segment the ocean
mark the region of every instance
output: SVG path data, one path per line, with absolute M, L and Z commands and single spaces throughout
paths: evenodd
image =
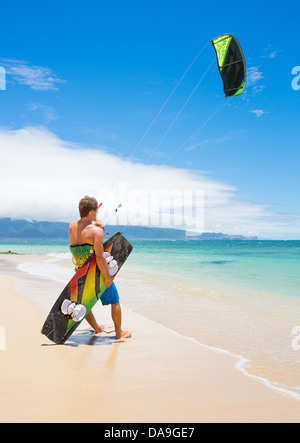
M 249 375 L 258 379 L 277 389 L 300 399 L 300 275 L 300 241 L 131 241 L 135 249 L 116 280 L 122 304 L 134 311 L 173 331 L 203 345 L 237 356 L 237 367 Z M 36 254 L 43 257 L 42 261 L 30 261 L 19 264 L 19 271 L 50 278 L 65 284 L 73 273 L 73 266 L 67 242 L 20 242 L 0 243 L 0 252 L 12 251 L 23 254 Z

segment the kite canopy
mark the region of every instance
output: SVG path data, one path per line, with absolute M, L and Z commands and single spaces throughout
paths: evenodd
M 212 40 L 212 43 L 217 55 L 218 65 L 223 82 L 224 90 L 226 97 L 238 96 L 243 92 L 246 85 L 246 65 L 242 49 L 237 39 L 233 35 L 227 34 Z

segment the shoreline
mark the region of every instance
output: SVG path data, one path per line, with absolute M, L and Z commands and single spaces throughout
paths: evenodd
M 232 358 L 236 359 L 235 368 L 246 376 L 252 379 L 263 383 L 268 387 L 295 399 L 300 400 L 300 396 L 299 389 L 288 386 L 284 383 L 279 383 L 275 378 L 271 379 L 271 373 L 266 370 L 258 372 L 254 370 L 252 358 L 245 355 L 242 350 L 236 349 L 232 349 L 222 343 L 210 343 L 201 337 L 195 336 L 192 332 L 189 325 L 179 319 L 182 329 L 179 328 L 179 324 L 170 322 L 170 318 L 154 315 L 149 312 L 145 314 L 146 305 L 142 310 L 140 306 L 136 306 L 132 303 L 131 294 L 136 292 L 135 283 L 139 283 L 130 272 L 131 278 L 122 276 L 118 281 L 118 286 L 121 293 L 121 299 L 125 300 L 126 309 L 134 314 L 139 315 L 147 321 L 182 338 L 206 349 L 219 352 Z M 15 269 L 12 273 L 13 277 L 19 277 L 21 274 L 24 279 L 39 285 L 41 280 L 54 287 L 47 300 L 44 296 L 42 300 L 31 295 L 35 293 L 35 288 L 31 285 L 26 292 L 26 296 L 38 305 L 44 316 L 47 315 L 54 302 L 53 293 L 59 294 L 69 279 L 73 274 L 73 267 L 68 260 L 62 259 L 60 254 L 36 255 L 32 254 L 21 257 L 12 256 L 8 258 L 8 263 L 17 263 Z M 51 276 L 45 274 L 44 263 L 49 274 L 49 265 L 55 267 L 55 272 L 60 271 L 59 277 L 53 273 L 53 269 L 50 268 Z M 42 269 L 36 273 L 36 269 L 31 270 L 30 265 L 43 264 Z M 151 294 L 148 294 L 150 287 L 139 286 L 139 290 L 144 288 L 147 294 L 152 298 Z M 24 292 L 24 287 L 19 283 L 16 288 Z M 158 289 L 154 287 L 152 282 L 151 289 L 152 292 Z M 164 294 L 160 294 L 168 304 L 168 299 L 165 300 Z M 163 309 L 163 302 L 158 310 Z M 263 363 L 256 360 L 256 365 Z M 223 296 L 227 294 L 228 288 L 226 293 L 222 290 Z M 45 293 L 45 285 L 41 290 Z M 238 287 L 234 290 L 238 295 Z M 267 294 L 273 298 L 275 294 Z M 211 323 L 211 329 L 216 327 Z M 251 291 L 251 298 L 253 298 L 253 291 Z M 4 256 L 2 262 L 0 259 L 0 264 L 5 260 Z M 101 306 L 100 302 L 95 308 Z M 70 276 L 66 278 L 69 272 Z M 181 288 L 182 291 L 187 288 Z M 177 314 L 174 312 L 175 318 Z
M 300 415 L 300 402 L 246 375 L 235 367 L 238 363 L 238 359 L 202 345 L 123 307 L 124 327 L 133 333 L 133 338 L 117 344 L 114 339 L 110 310 L 96 305 L 95 315 L 106 327 L 106 332 L 97 337 L 91 332 L 87 323 L 83 322 L 65 346 L 54 345 L 39 333 L 44 320 L 45 304 L 38 305 L 28 298 L 28 293 L 34 291 L 43 293 L 48 304 L 62 284 L 24 274 L 16 276 L 7 274 L 1 265 L 0 270 L 1 305 L 0 326 L 6 330 L 7 349 L 0 352 L 0 382 L 2 395 L 0 402 L 0 422 L 31 421 L 63 422 L 77 420 L 83 422 L 99 421 L 108 423 L 123 422 L 169 423 L 230 422 L 298 422 Z

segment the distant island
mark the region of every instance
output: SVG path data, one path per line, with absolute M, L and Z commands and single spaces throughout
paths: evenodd
M 57 222 L 16 220 L 8 218 L 0 218 L 0 241 L 15 240 L 55 240 L 68 241 L 68 223 L 61 222 Z M 190 233 L 187 235 L 185 230 L 174 229 L 170 228 L 160 228 L 136 226 L 117 226 L 105 226 L 109 234 L 126 229 L 125 232 L 127 238 L 133 240 L 193 240 L 197 241 L 206 240 L 257 240 L 257 237 L 245 237 L 241 235 L 229 235 L 221 233 L 208 233 L 196 234 Z

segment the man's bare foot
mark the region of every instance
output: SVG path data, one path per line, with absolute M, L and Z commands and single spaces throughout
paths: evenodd
M 99 326 L 101 325 L 97 325 L 97 327 L 95 329 L 95 333 L 98 334 L 102 334 L 100 333 L 104 332 L 105 326 L 103 325 Z
M 121 331 L 121 333 L 116 334 L 116 340 L 118 340 L 122 338 L 129 338 L 133 335 L 130 332 L 126 331 Z

